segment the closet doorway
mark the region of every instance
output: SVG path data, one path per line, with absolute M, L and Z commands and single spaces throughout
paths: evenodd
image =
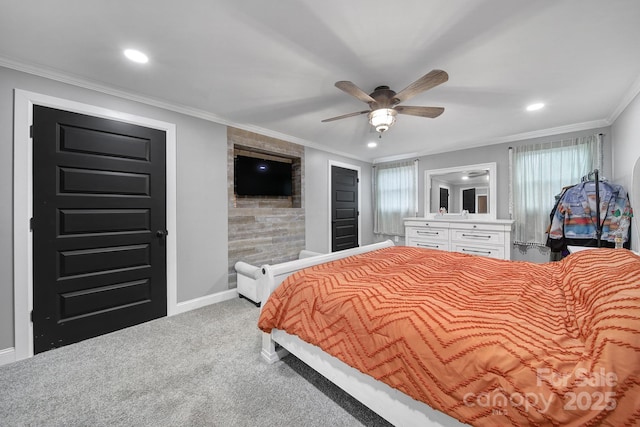
M 14 297 L 14 353 L 10 358 L 15 361 L 34 356 L 33 299 L 34 292 L 33 271 L 34 254 L 33 241 L 33 233 L 30 227 L 30 221 L 33 216 L 34 185 L 33 180 L 33 140 L 31 136 L 34 106 L 42 106 L 136 125 L 164 132 L 166 137 L 166 204 L 164 208 L 168 233 L 165 240 L 166 252 L 166 309 L 169 316 L 179 313 L 186 309 L 177 306 L 177 257 L 176 196 L 177 192 L 176 165 L 176 124 L 88 104 L 19 89 L 14 89 L 14 197 L 13 201 L 14 211 L 13 236 L 14 277 L 13 281 Z
M 359 199 L 359 169 L 351 168 L 347 165 L 334 163 L 330 165 L 330 190 L 331 250 L 333 252 L 351 248 L 359 246 L 360 241 L 359 228 L 360 216 Z

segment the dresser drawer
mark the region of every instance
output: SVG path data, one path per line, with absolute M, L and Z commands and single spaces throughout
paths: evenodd
M 404 219 L 405 231 L 405 242 L 407 246 L 419 247 L 438 250 L 458 252 L 501 259 L 511 259 L 511 235 L 513 224 L 513 220 L 481 220 L 477 221 L 469 220 L 449 220 L 445 217 L 429 218 L 412 217 Z
M 449 245 L 448 241 L 433 241 L 422 239 L 416 239 L 408 238 L 406 242 L 407 246 L 419 247 L 422 248 L 449 251 Z
M 424 227 L 431 228 L 442 228 L 446 229 L 450 228 L 450 222 L 435 221 L 437 220 L 421 219 L 417 220 L 413 219 L 404 221 L 405 227 L 426 228 Z
M 498 231 L 502 231 L 502 232 L 510 230 L 512 226 L 509 223 L 508 225 L 502 224 L 477 223 L 476 223 L 472 223 L 458 222 L 451 226 L 450 228 L 465 230 L 477 230 Z
M 501 246 L 499 247 L 476 245 L 461 243 L 452 243 L 452 251 L 474 255 L 484 256 L 499 259 L 509 259 L 505 258 L 504 247 Z
M 421 227 L 407 227 L 405 231 L 406 231 L 406 237 L 413 239 L 426 239 L 430 241 L 442 241 L 447 242 L 449 238 L 449 229 L 440 227 L 434 227 L 425 226 Z
M 468 229 L 455 229 L 451 230 L 451 240 L 458 242 L 467 242 L 475 244 L 503 245 L 505 241 L 505 235 L 504 231 L 481 229 L 476 229 L 470 228 Z

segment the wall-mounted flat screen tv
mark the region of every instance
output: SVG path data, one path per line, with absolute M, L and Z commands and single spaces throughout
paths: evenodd
M 292 167 L 291 163 L 272 160 L 268 160 L 245 156 L 236 156 L 234 162 L 234 188 L 235 194 L 245 196 L 292 196 Z

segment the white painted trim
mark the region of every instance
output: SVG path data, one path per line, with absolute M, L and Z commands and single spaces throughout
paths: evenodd
M 362 212 L 361 205 L 361 167 L 354 165 L 333 160 L 329 160 L 328 165 L 328 213 L 329 211 L 328 220 L 329 225 L 328 248 L 328 252 L 332 252 L 332 225 L 331 221 L 332 215 L 332 178 L 331 174 L 332 166 L 340 167 L 345 169 L 354 170 L 357 172 L 358 186 L 358 244 L 360 246 L 362 245 L 361 238 L 362 235 L 361 220 L 362 215 L 360 213 Z
M 0 350 L 0 366 L 15 362 L 16 361 L 15 352 L 15 348 L 13 347 L 12 347 Z
M 579 123 L 517 134 L 500 137 L 477 140 L 471 145 L 467 145 L 457 148 L 452 148 L 442 147 L 436 150 L 428 150 L 415 153 L 410 153 L 394 156 L 385 157 L 373 159 L 372 163 L 375 164 L 407 159 L 411 158 L 469 149 L 485 147 L 491 145 L 501 144 L 542 137 L 553 136 L 568 133 L 607 127 L 613 123 L 606 119 L 601 119 L 588 122 Z M 447 145 L 450 147 L 456 142 L 453 142 Z M 457 141 L 463 143 L 466 141 Z
M 629 105 L 640 93 L 640 75 L 635 81 L 634 81 L 630 87 L 625 93 L 625 95 L 616 108 L 610 115 L 607 120 L 610 124 L 614 123 L 622 112 L 624 112 Z
M 265 354 L 264 348 L 262 355 L 267 362 L 272 363 L 282 357 L 283 349 L 292 354 L 374 412 L 395 426 L 410 427 L 462 427 L 467 426 L 454 418 L 429 406 L 425 403 L 414 399 L 400 391 L 352 367 L 314 345 L 307 343 L 297 336 L 289 334 L 281 330 L 274 329 L 271 336 L 274 342 L 281 346 L 280 353 Z
M 632 250 L 636 251 L 640 251 L 640 220 L 637 219 L 640 215 L 640 158 L 638 158 L 635 163 L 632 172 L 631 188 L 630 188 L 628 193 L 631 197 L 632 207 L 635 207 L 636 213 L 632 218 L 632 225 L 631 229 L 634 230 L 634 234 L 631 238 Z
M 228 126 L 295 143 L 312 148 L 349 158 L 362 160 L 355 155 L 330 148 L 308 140 L 249 124 L 237 123 L 207 111 L 183 105 L 168 102 L 147 96 L 121 90 L 87 79 L 53 70 L 20 62 L 6 58 L 0 57 L 0 66 L 37 76 L 91 90 L 105 94 L 175 112 Z
M 218 303 L 234 299 L 239 297 L 238 293 L 236 289 L 233 289 L 221 292 L 178 303 L 173 311 L 172 315 L 176 315 L 207 306 Z M 1 350 L 0 351 L 0 366 L 15 362 L 17 360 L 16 355 L 15 347 L 11 347 Z
M 419 201 L 419 159 L 415 159 L 414 162 L 414 200 L 415 204 L 414 209 L 414 216 L 417 217 L 419 213 L 419 205 L 418 207 Z M 397 242 L 399 236 L 395 236 L 396 242 Z
M 177 213 L 176 128 L 174 124 L 143 117 L 37 93 L 15 89 L 14 102 L 14 252 L 14 335 L 15 359 L 19 360 L 33 356 L 33 327 L 30 316 L 33 307 L 32 244 L 32 236 L 28 225 L 33 213 L 32 200 L 33 195 L 32 168 L 32 141 L 29 135 L 29 128 L 33 121 L 33 105 L 39 105 L 116 120 L 166 131 L 166 217 L 168 234 L 167 239 L 167 312 L 169 316 L 177 313 Z
M 0 56 L 0 66 L 33 75 L 133 101 L 198 118 L 275 138 L 292 142 L 308 147 L 349 158 L 370 162 L 374 164 L 400 160 L 453 151 L 445 148 L 435 151 L 427 151 L 408 153 L 369 160 L 310 141 L 264 128 L 248 124 L 236 123 L 222 117 L 203 110 L 164 101 L 146 96 L 120 90 L 90 80 L 6 58 Z M 596 128 L 610 126 L 640 92 L 640 76 L 631 86 L 628 93 L 608 118 L 591 121 L 507 136 L 476 141 L 472 145 L 459 148 L 460 150 L 522 140 Z
M 490 180 L 488 185 L 489 203 L 489 214 L 468 214 L 469 218 L 478 220 L 487 219 L 491 219 L 495 220 L 497 217 L 497 166 L 496 162 L 480 164 L 468 165 L 446 168 L 425 170 L 424 175 L 424 217 L 432 218 L 437 217 L 438 212 L 430 212 L 432 187 L 431 182 L 431 176 L 436 175 L 458 172 L 463 172 L 468 170 L 481 169 L 488 169 Z M 462 194 L 458 200 L 462 201 Z M 488 186 L 478 187 L 479 188 L 485 188 Z M 462 187 L 465 188 L 472 188 L 470 187 Z
M 378 158 L 373 159 L 371 163 L 374 165 L 381 163 L 384 163 L 404 160 L 412 158 L 416 158 L 422 155 L 418 152 L 413 152 L 409 153 L 406 153 L 395 155 Z M 435 153 L 428 153 L 431 154 L 437 154 Z M 463 149 L 465 148 L 460 148 Z
M 231 289 L 229 290 L 220 292 L 178 303 L 174 314 L 178 314 L 201 308 L 213 304 L 231 300 L 235 298 L 240 298 L 237 289 Z

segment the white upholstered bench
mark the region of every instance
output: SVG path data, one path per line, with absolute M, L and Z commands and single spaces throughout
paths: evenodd
M 243 297 L 249 300 L 258 306 L 261 304 L 261 295 L 259 295 L 260 286 L 258 286 L 260 280 L 263 276 L 261 273 L 261 268 L 242 261 L 237 261 L 234 266 L 237 273 L 237 290 L 240 297 Z M 308 258 L 312 256 L 321 255 L 321 253 L 305 250 L 301 250 L 298 256 L 298 259 Z

